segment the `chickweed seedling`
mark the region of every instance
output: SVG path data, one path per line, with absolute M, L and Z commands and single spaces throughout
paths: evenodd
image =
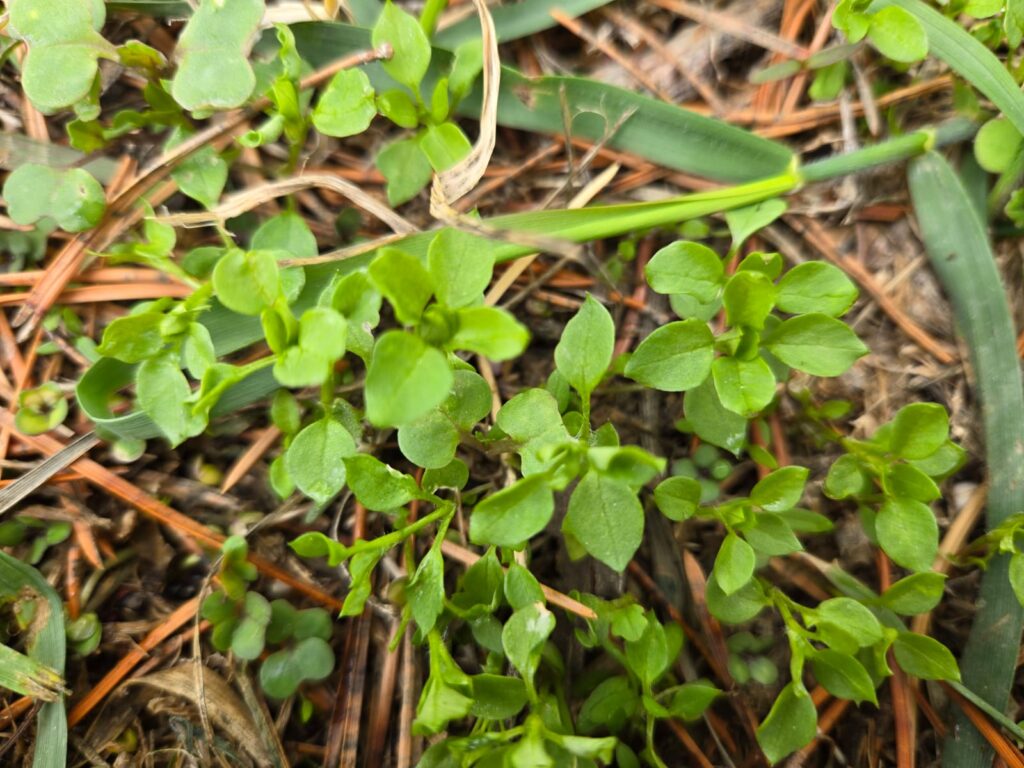
M 666 295 L 676 316 L 615 361 L 616 323 L 607 303 L 587 294 L 560 334 L 544 385 L 496 394 L 474 360 L 514 361 L 529 348 L 530 332 L 513 314 L 483 301 L 503 244 L 450 228 L 422 238 L 423 247 L 399 243 L 325 271 L 287 265 L 285 260 L 317 256 L 317 240 L 291 206 L 250 230 L 219 228 L 220 240 L 179 254 L 178 234 L 149 211 L 133 235 L 108 248 L 106 259 L 161 270 L 194 289 L 189 297 L 146 301 L 106 326 L 78 398 L 117 436 L 122 458 L 137 456 L 152 424 L 173 446 L 204 431 L 216 415 L 269 398 L 269 418 L 283 436 L 268 481 L 282 499 L 299 493 L 313 502 L 312 529 L 290 542 L 295 554 L 343 570 L 349 583 L 341 616 L 361 615 L 386 573 L 393 578 L 387 596 L 429 661 L 413 728 L 432 742 L 420 765 L 665 765 L 656 748 L 659 723 L 698 720 L 723 692 L 704 680 L 687 680 L 679 663 L 683 633 L 629 597 L 576 596 L 597 618 L 571 620 L 551 604 L 529 566 L 534 543 L 553 536 L 573 559 L 591 558 L 621 574 L 642 547 L 649 512 L 679 523 L 698 519 L 722 534 L 719 549 L 708 553 L 707 609 L 726 626 L 741 625 L 770 610 L 787 638 L 788 665 L 773 665 L 742 628 L 730 643 L 735 674 L 780 690 L 756 734 L 766 757 L 776 763 L 814 739 L 818 716 L 807 689 L 813 680 L 835 697 L 873 706 L 893 663 L 918 679 L 959 679 L 951 653 L 935 640 L 907 631 L 902 618 L 930 611 L 942 597 L 944 577 L 936 573 L 938 484 L 964 461 L 941 407 L 914 403 L 866 440 L 831 434 L 844 451 L 823 480 L 828 507 L 805 501 L 809 469 L 777 465 L 764 449 L 748 445 L 749 425 L 771 407 L 792 372 L 839 377 L 869 351 L 842 319 L 858 297 L 855 285 L 833 265 L 810 261 L 786 269 L 779 253 L 742 253 L 743 243 L 786 210 L 783 201 L 769 200 L 725 215 L 733 244 L 723 256 L 710 248 L 700 225 L 655 253 L 644 273 L 653 292 Z M 168 151 L 197 132 L 197 119 L 258 102 L 263 114 L 227 147 L 206 146 L 175 166 L 171 177 L 183 194 L 206 209 L 219 203 L 239 152 L 282 141 L 281 167 L 296 170 L 312 133 L 341 139 L 364 133 L 381 114 L 390 133 L 376 159 L 391 205 L 406 203 L 468 154 L 471 144 L 453 117 L 482 69 L 481 45 L 470 40 L 441 69 L 427 34 L 434 25 L 387 0 L 371 33 L 384 75 L 358 67 L 338 72 L 316 93 L 299 85 L 309 70 L 287 25 L 274 27 L 250 56 L 265 9 L 262 0 L 199 0 L 171 57 L 134 40 L 117 47 L 101 38 L 102 2 L 11 0 L 10 29 L 28 48 L 21 75 L 27 97 L 45 113 L 74 105 L 78 118 L 67 126 L 73 146 L 91 153 L 134 131 L 159 131 Z M 261 689 L 278 701 L 333 672 L 332 616 L 260 595 L 244 539 L 225 542 L 218 586 L 201 604 L 214 648 L 243 664 L 258 662 Z M 855 506 L 869 537 L 905 574 L 879 595 L 845 574 L 835 595 L 817 605 L 803 605 L 763 576 L 767 560 L 800 552 L 807 537 L 830 531 L 832 512 Z M 3 194 L 14 222 L 81 233 L 106 215 L 104 188 L 85 170 L 24 165 L 8 177 Z M 620 376 L 643 388 L 682 395 L 679 427 L 701 440 L 688 468 L 628 443 L 599 407 L 609 381 Z M 874 10 L 861 0 L 843 0 L 833 19 L 852 44 L 865 39 L 893 62 L 923 59 L 929 44 L 918 18 L 896 5 Z M 117 59 L 139 77 L 141 106 L 99 120 L 99 59 Z M 341 542 L 315 527 L 318 512 L 350 496 L 383 524 L 380 536 Z M 17 427 L 27 433 L 54 429 L 68 413 L 60 387 L 48 383 L 20 395 Z M 974 145 L 980 165 L 993 173 L 1012 174 L 1021 136 L 998 118 L 984 126 Z M 1012 551 L 1010 581 L 1024 600 L 1023 524 L 1015 518 L 976 544 L 975 555 Z M 847 78 L 847 47 L 812 61 L 815 98 L 833 98 Z M 716 485 L 735 467 L 718 449 L 771 469 L 746 495 L 722 495 Z M 1 532 L 36 557 L 68 531 L 14 519 Z M 455 529 L 482 555 L 468 570 L 448 568 L 442 546 Z M 83 614 L 65 633 L 78 653 L 90 653 L 100 637 L 92 614 Z M 795 172 L 737 192 L 761 200 L 800 184 Z M 565 642 L 578 643 L 584 661 L 579 681 L 567 687 Z M 504 471 L 483 482 L 468 469 L 475 459 L 501 464 Z M 265 353 L 243 359 L 233 354 L 258 331 Z M 376 567 L 401 547 L 404 575 Z M 701 197 L 693 215 L 713 213 Z M 1007 212 L 1024 210 L 1018 192 Z M 136 411 L 122 413 L 129 391 Z

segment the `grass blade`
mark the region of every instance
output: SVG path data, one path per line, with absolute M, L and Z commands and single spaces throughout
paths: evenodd
M 986 459 L 989 475 L 987 522 L 989 530 L 1024 507 L 1024 389 L 1017 355 L 1015 331 L 1006 296 L 981 219 L 955 172 L 939 154 L 929 153 L 911 163 L 909 177 L 912 200 L 930 261 L 951 302 L 958 326 L 969 348 L 978 390 L 985 433 Z M 1013 593 L 1008 578 L 1009 556 L 995 557 L 983 575 L 977 613 L 960 663 L 964 684 L 999 711 L 1005 711 L 1015 673 L 1024 612 Z M 944 744 L 943 765 L 952 768 L 979 768 L 992 764 L 992 748 L 964 715 L 958 714 L 958 726 Z
M 568 16 L 575 17 L 608 4 L 611 0 L 523 0 L 517 3 L 503 6 L 496 6 L 491 9 L 499 42 L 505 42 L 522 38 L 553 27 L 556 23 L 550 14 L 551 10 L 556 8 Z M 437 45 L 451 49 L 468 40 L 481 37 L 479 22 L 476 17 L 470 17 L 434 34 L 434 41 Z
M 37 570 L 0 551 L 0 596 L 8 597 L 23 596 L 26 592 L 34 594 L 40 599 L 28 644 L 28 656 L 35 662 L 62 676 L 65 663 L 65 633 L 62 601 Z M 67 723 L 63 698 L 58 697 L 41 705 L 37 718 L 37 729 L 32 767 L 37 768 L 65 768 L 67 752 Z

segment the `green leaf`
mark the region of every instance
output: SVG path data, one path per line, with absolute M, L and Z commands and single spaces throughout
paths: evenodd
M 405 91 L 398 89 L 390 89 L 376 96 L 376 106 L 380 113 L 400 127 L 410 129 L 416 128 L 419 123 L 419 117 L 414 103 Z
M 666 670 L 671 660 L 668 653 L 668 647 L 664 628 L 651 613 L 644 630 L 639 639 L 625 642 L 625 656 L 628 666 L 641 681 L 645 687 L 650 687 Z
M 554 507 L 553 495 L 542 475 L 535 475 L 518 481 L 514 484 L 484 499 L 474 508 L 470 521 L 470 539 L 477 544 L 513 547 L 518 547 L 545 528 L 553 513 Z
M 787 208 L 787 201 L 780 199 L 771 199 L 748 206 L 725 212 L 725 217 L 732 239 L 734 249 L 738 249 L 751 235 L 770 224 L 785 212 Z
M 241 620 L 232 633 L 231 650 L 239 658 L 247 661 L 257 659 L 262 652 L 265 644 L 265 631 L 271 617 L 271 609 L 269 601 L 257 592 L 250 591 L 245 593 L 243 614 Z
M 153 312 L 142 312 L 115 319 L 105 328 L 101 342 L 97 349 L 100 354 L 128 363 L 136 363 L 158 354 L 163 348 L 165 343 L 160 330 L 164 317 L 163 313 Z
M 881 9 L 872 15 L 866 37 L 876 49 L 890 59 L 904 63 L 912 63 L 924 59 L 928 53 L 928 37 L 922 25 L 914 15 L 896 5 Z
M 492 674 L 480 674 L 472 676 L 473 704 L 471 714 L 476 717 L 491 720 L 505 720 L 516 716 L 526 704 L 528 699 L 526 689 L 522 680 L 518 678 Z
M 812 669 L 815 677 L 824 688 L 835 697 L 860 703 L 868 700 L 877 706 L 877 698 L 874 685 L 869 674 L 862 664 L 853 657 L 830 649 L 815 651 L 811 656 Z
M 798 551 L 803 548 L 787 521 L 781 515 L 763 512 L 754 515 L 754 525 L 743 529 L 744 538 L 757 552 L 771 556 L 782 556 Z
M 687 721 L 695 721 L 701 718 L 705 712 L 716 699 L 722 695 L 722 691 L 707 682 L 698 681 L 691 683 L 685 683 L 676 688 L 668 707 L 672 715 Z
M 979 165 L 991 173 L 1003 173 L 1011 167 L 1024 142 L 1024 138 L 1014 125 L 1004 117 L 997 117 L 985 123 L 975 136 L 974 153 Z
M 344 316 L 329 307 L 314 307 L 304 312 L 299 321 L 299 346 L 308 351 L 314 351 L 332 362 L 342 357 L 345 352 L 347 325 Z
M 287 349 L 277 357 L 273 369 L 274 378 L 283 386 L 297 388 L 320 385 L 326 380 L 330 369 L 330 361 L 317 350 L 306 347 L 295 346 Z
M 406 325 L 416 325 L 432 293 L 430 275 L 417 257 L 393 247 L 381 248 L 369 267 L 369 275 L 378 289 L 391 304 L 399 321 Z
M 847 81 L 850 71 L 849 63 L 845 61 L 837 61 L 823 67 L 816 72 L 813 80 L 808 89 L 808 95 L 813 102 L 826 102 L 838 99 L 841 92 Z
M 351 582 L 349 591 L 345 598 L 340 615 L 344 617 L 349 616 L 357 616 L 363 613 L 373 587 L 371 575 L 379 560 L 383 554 L 383 550 L 359 552 L 352 556 L 349 567 Z M 331 564 L 333 559 L 341 559 L 330 553 L 327 563 Z
M 883 487 L 886 495 L 911 498 L 926 503 L 936 500 L 941 497 L 941 493 L 935 482 L 926 474 L 918 468 L 906 463 L 900 463 L 888 466 L 883 477 Z
M 930 612 L 940 601 L 943 595 L 946 578 L 944 574 L 930 572 L 914 573 L 891 585 L 881 596 L 881 604 L 899 615 L 916 615 Z
M 684 294 L 692 297 L 701 303 L 708 303 L 717 298 L 724 281 L 724 268 L 720 257 L 706 246 L 695 242 L 677 241 L 659 250 L 646 265 L 645 274 L 652 289 L 661 294 Z
M 380 337 L 376 344 L 366 377 L 365 392 L 367 418 L 376 426 L 395 426 L 414 421 L 442 403 L 448 395 L 453 382 L 453 374 L 442 352 L 428 346 L 416 336 L 400 331 L 389 331 Z
M 18 396 L 18 408 L 15 418 L 15 425 L 18 430 L 26 434 L 40 434 L 55 428 L 65 420 L 68 412 L 68 403 L 60 386 L 53 382 L 45 382 L 38 387 L 20 392 Z
M 665 459 L 657 457 L 636 446 L 601 445 L 590 448 L 587 452 L 587 459 L 592 470 L 596 471 L 605 476 L 623 483 L 637 492 L 650 481 L 665 470 L 666 464 Z
M 914 403 L 901 408 L 893 419 L 890 440 L 890 449 L 901 458 L 910 459 L 924 459 L 931 455 L 944 445 L 949 435 L 948 414 L 943 406 L 933 403 Z
M 276 257 L 273 251 L 256 250 L 247 252 L 239 249 L 230 249 L 217 263 L 212 274 L 213 287 L 220 302 L 231 311 L 246 315 L 258 315 L 264 309 L 271 306 L 279 295 L 280 281 Z
M 420 84 L 427 70 L 431 57 L 430 43 L 416 19 L 387 0 L 385 5 L 372 31 L 372 44 L 376 48 L 389 43 L 394 52 L 391 58 L 382 62 L 385 71 L 398 82 L 410 88 L 414 93 L 418 93 Z
M 629 679 L 623 676 L 614 676 L 601 681 L 584 702 L 580 711 L 577 722 L 579 733 L 587 734 L 599 729 L 604 729 L 613 733 L 618 732 L 635 717 L 640 704 L 637 693 Z
M 844 454 L 837 459 L 829 469 L 824 485 L 825 495 L 833 499 L 842 499 L 856 496 L 869 490 L 870 486 L 870 480 L 860 462 L 854 455 Z
M 387 182 L 386 190 L 389 205 L 397 206 L 412 199 L 431 181 L 433 170 L 421 147 L 418 138 L 412 137 L 392 142 L 377 154 L 375 163 Z
M 770 764 L 774 764 L 810 743 L 817 734 L 817 714 L 816 709 L 809 695 L 802 685 L 792 682 L 780 692 L 766 718 L 757 729 L 757 740 Z
M 305 427 L 289 445 L 286 455 L 286 465 L 290 476 L 301 491 L 318 503 L 323 504 L 337 494 L 344 486 L 346 478 L 346 466 L 343 459 L 356 453 L 355 443 L 350 433 L 338 422 L 329 418 L 323 418 Z
M 841 270 L 830 264 L 812 261 L 801 264 L 788 271 L 779 282 L 776 305 L 781 311 L 793 314 L 802 314 L 816 312 L 835 317 L 842 315 L 851 307 L 858 295 L 857 287 Z
M 838 630 L 853 641 L 855 647 L 868 647 L 880 641 L 883 637 L 882 628 L 878 620 L 870 610 L 852 598 L 838 597 L 823 601 L 815 610 L 814 621 L 819 628 Z
M 1010 559 L 1008 570 L 1008 579 L 1015 596 L 1020 604 L 1024 606 L 1024 555 L 1017 551 Z
M 220 198 L 228 177 L 228 164 L 212 146 L 205 146 L 181 160 L 172 171 L 171 176 L 183 194 L 199 202 L 207 209 L 213 208 Z M 186 139 L 182 134 L 179 140 L 167 142 L 167 150 Z
M 744 417 L 724 407 L 719 398 L 713 381 L 710 377 L 701 385 L 687 392 L 684 401 L 684 414 L 689 425 L 702 440 L 730 451 L 738 456 L 746 441 L 747 422 Z
M 714 354 L 714 339 L 706 323 L 695 319 L 670 323 L 657 329 L 641 342 L 625 367 L 625 375 L 644 385 L 663 391 L 684 391 L 700 385 L 709 375 Z
M 672 477 L 663 481 L 655 488 L 654 495 L 655 502 L 661 512 L 670 519 L 676 521 L 683 521 L 695 514 L 699 506 L 701 495 L 701 488 L 697 480 L 686 477 Z
M 893 650 L 896 661 L 903 671 L 920 679 L 933 680 L 960 681 L 960 673 L 955 659 L 950 651 L 934 638 L 910 632 L 900 632 L 893 644 Z
M 516 610 L 502 628 L 502 646 L 509 661 L 527 682 L 528 686 L 532 688 L 534 675 L 539 662 L 542 646 L 554 629 L 556 622 L 554 615 L 540 603 L 532 603 Z
M 63 170 L 27 163 L 15 169 L 7 178 L 3 187 L 3 195 L 11 218 L 16 224 L 31 225 L 43 218 L 52 219 L 62 229 L 69 232 L 77 232 L 89 229 L 99 223 L 105 211 L 106 200 L 103 188 L 89 172 L 82 168 Z
M 538 581 L 528 569 L 514 562 L 507 570 L 504 581 L 504 589 L 506 600 L 515 611 L 534 603 L 545 603 L 545 597 L 542 589 Z
M 597 386 L 611 362 L 615 337 L 614 324 L 608 311 L 588 293 L 585 301 L 577 313 L 566 325 L 555 351 L 555 361 L 559 371 L 584 400 L 588 400 L 591 393 Z
M 448 465 L 454 457 L 460 441 L 460 434 L 447 415 L 436 409 L 410 422 L 403 423 L 398 432 L 398 445 L 404 456 L 418 466 L 428 469 L 439 469 Z
M 639 547 L 643 536 L 644 522 L 643 509 L 635 493 L 623 483 L 608 478 L 596 472 L 590 472 L 580 482 L 572 494 L 563 523 L 563 531 L 570 533 L 584 548 L 587 552 L 618 572 L 623 571 Z
M 803 467 L 789 466 L 775 471 L 761 479 L 753 488 L 750 495 L 751 502 L 769 512 L 781 512 L 795 507 L 801 499 L 808 476 L 809 470 Z
M 368 128 L 377 111 L 374 89 L 364 71 L 357 69 L 347 69 L 336 73 L 322 93 L 312 114 L 313 125 L 320 133 L 335 137 L 346 137 L 360 134 Z
M 473 147 L 466 136 L 456 124 L 448 122 L 437 125 L 428 125 L 419 137 L 420 148 L 434 171 L 440 173 L 450 169 L 467 156 Z
M 756 558 L 753 548 L 745 541 L 733 533 L 729 533 L 725 538 L 715 560 L 714 569 L 717 583 L 726 596 L 730 596 L 752 580 L 756 564 Z
M 345 458 L 347 483 L 359 502 L 370 511 L 385 512 L 399 508 L 422 495 L 414 478 L 398 471 L 368 454 L 359 453 Z
M 430 675 L 424 688 L 417 706 L 417 715 L 413 728 L 415 734 L 432 734 L 442 731 L 450 720 L 463 717 L 469 713 L 474 702 L 468 695 L 471 690 L 471 678 L 465 674 L 452 658 L 437 631 L 429 634 Z
M 458 310 L 458 329 L 448 343 L 449 348 L 474 352 L 495 361 L 503 361 L 518 357 L 526 349 L 530 336 L 528 329 L 506 310 L 494 307 L 472 307 Z
M 490 282 L 494 265 L 494 249 L 489 240 L 455 229 L 445 229 L 433 238 L 428 249 L 427 265 L 438 302 L 450 308 L 456 309 L 477 304 Z
M 199 434 L 206 427 L 206 420 L 203 416 L 193 414 L 189 400 L 192 392 L 184 375 L 170 356 L 164 355 L 143 361 L 136 374 L 137 404 L 156 424 L 173 447 L 187 438 Z
M 850 368 L 856 360 L 868 353 L 868 349 L 847 325 L 836 319 L 820 313 L 811 313 L 786 320 L 773 329 L 764 340 L 768 350 L 783 363 L 798 370 L 818 376 L 838 376 Z
M 453 370 L 454 382 L 450 395 L 441 406 L 442 412 L 460 429 L 468 431 L 489 414 L 492 406 L 492 392 L 485 379 L 474 371 L 463 369 Z
M 771 402 L 775 395 L 776 381 L 770 368 L 763 358 L 757 357 L 749 361 L 730 357 L 719 357 L 713 361 L 711 369 L 716 391 L 722 405 L 728 410 L 745 417 L 750 417 L 757 414 Z
M 764 327 L 765 321 L 775 304 L 776 288 L 768 277 L 762 273 L 751 271 L 738 271 L 730 277 L 723 291 L 723 303 L 726 309 L 728 322 L 733 326 L 760 330 Z
M 731 595 L 727 595 L 719 584 L 716 574 L 713 570 L 706 584 L 706 596 L 709 612 L 721 621 L 730 624 L 739 624 L 747 622 L 759 614 L 768 604 L 762 588 L 756 580 L 750 580 L 742 587 Z
M 931 569 L 936 557 L 938 545 L 938 526 L 933 512 L 927 505 L 914 499 L 891 498 L 886 500 L 875 519 L 875 529 L 879 544 L 888 556 L 897 564 L 915 571 L 926 571 Z
M 300 684 L 307 681 L 313 682 L 325 679 L 333 671 L 335 660 L 331 647 L 325 640 L 318 637 L 310 637 L 299 642 L 293 647 L 276 652 L 265 659 L 260 668 L 260 683 L 263 690 L 269 697 L 276 699 L 284 699 L 294 694 Z
M 407 585 L 406 594 L 412 616 L 423 633 L 430 632 L 444 609 L 444 573 L 443 560 L 439 547 L 432 547 L 420 563 Z
M 516 441 L 525 442 L 541 436 L 550 431 L 565 432 L 556 400 L 546 389 L 532 388 L 520 392 L 502 406 L 497 415 L 497 426 Z
M 88 102 L 96 79 L 99 58 L 117 60 L 116 48 L 100 35 L 105 21 L 105 4 L 98 2 L 83 2 L 79 0 L 14 0 L 8 3 L 11 31 L 28 44 L 28 52 L 22 63 L 22 87 L 34 106 L 46 115 L 64 108 Z
M 192 14 L 180 36 L 175 51 L 178 61 L 178 67 L 171 84 L 171 93 L 176 102 L 188 111 L 226 110 L 240 106 L 247 100 L 256 84 L 254 72 L 248 60 L 248 53 L 254 41 L 265 10 L 263 0 L 201 0 L 198 9 Z

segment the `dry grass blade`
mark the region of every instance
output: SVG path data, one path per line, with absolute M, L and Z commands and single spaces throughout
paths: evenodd
M 483 52 L 482 89 L 483 93 L 479 135 L 469 155 L 453 167 L 434 176 L 431 194 L 432 215 L 439 216 L 434 210 L 436 204 L 442 212 L 451 211 L 451 206 L 474 188 L 482 177 L 490 161 L 495 146 L 501 63 L 499 58 L 497 37 L 493 20 L 484 0 L 473 0 L 481 25 Z
M 20 501 L 46 483 L 53 477 L 77 461 L 100 441 L 95 434 L 91 432 L 76 439 L 65 447 L 44 459 L 35 467 L 5 487 L 0 492 L 0 515 L 4 514 Z
M 253 187 L 227 197 L 223 202 L 207 211 L 156 216 L 157 221 L 173 226 L 199 226 L 224 221 L 246 212 L 271 199 L 289 195 L 310 188 L 325 188 L 342 195 L 386 224 L 396 233 L 411 234 L 419 231 L 417 227 L 353 183 L 340 177 L 323 173 L 310 173 Z
M 202 692 L 196 689 L 190 663 L 187 662 L 162 670 L 128 681 L 125 685 L 145 685 L 190 701 L 198 706 L 197 696 L 205 696 L 212 723 L 233 742 L 250 755 L 257 765 L 269 765 L 274 762 L 263 746 L 263 740 L 258 736 L 256 726 L 244 704 L 229 684 L 215 670 L 204 669 Z

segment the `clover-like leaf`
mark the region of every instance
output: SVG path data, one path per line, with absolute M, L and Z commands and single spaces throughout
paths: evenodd
M 333 669 L 335 661 L 334 654 L 329 644 L 320 637 L 308 637 L 291 647 L 274 653 L 267 657 L 260 668 L 260 683 L 263 690 L 270 698 L 283 699 L 293 694 L 301 683 L 308 681 L 318 681 L 327 677 Z
M 54 428 L 63 422 L 68 412 L 68 404 L 60 387 L 55 382 L 46 382 L 39 387 L 21 392 L 18 397 L 18 410 L 14 420 L 18 430 L 25 434 L 40 434 Z
M 61 228 L 69 232 L 79 232 L 95 226 L 101 219 L 105 210 L 105 197 L 103 188 L 89 172 L 81 168 L 62 170 L 30 163 L 19 167 L 9 175 L 3 186 L 3 194 L 11 219 L 21 225 L 31 225 L 44 218 L 52 219 Z
M 178 68 L 171 84 L 171 93 L 177 103 L 189 111 L 206 111 L 230 109 L 240 106 L 247 100 L 256 84 L 255 74 L 248 60 L 248 53 L 255 39 L 265 8 L 264 0 L 202 0 L 199 6 L 186 25 L 177 43 Z
M 99 58 L 117 59 L 116 48 L 99 34 L 105 20 L 105 4 L 100 0 L 9 0 L 10 29 L 28 44 L 28 51 L 22 66 L 22 86 L 34 106 L 46 115 L 87 100 L 96 77 Z
M 355 443 L 349 431 L 337 421 L 329 418 L 323 418 L 307 426 L 295 437 L 286 454 L 286 465 L 290 475 L 300 490 L 318 503 L 324 503 L 341 490 L 346 480 L 346 466 L 343 459 L 356 453 Z

